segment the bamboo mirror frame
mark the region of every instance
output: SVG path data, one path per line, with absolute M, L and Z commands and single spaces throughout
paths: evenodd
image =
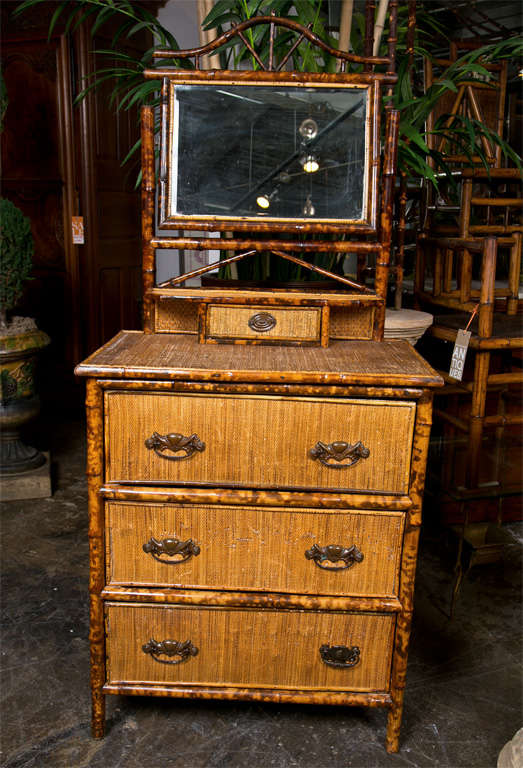
M 379 83 L 359 81 L 353 76 L 263 72 L 224 72 L 172 72 L 164 81 L 159 194 L 159 224 L 162 229 L 264 232 L 276 228 L 283 232 L 327 233 L 347 230 L 376 232 L 379 152 Z

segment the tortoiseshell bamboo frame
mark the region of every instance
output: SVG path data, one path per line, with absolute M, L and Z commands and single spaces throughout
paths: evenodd
M 103 365 L 96 357 L 101 351 L 77 368 L 77 375 L 87 375 L 88 471 L 90 556 L 92 736 L 102 738 L 105 725 L 105 693 L 140 694 L 181 697 L 367 706 L 388 708 L 386 749 L 390 752 L 398 751 L 412 611 L 416 561 L 432 409 L 432 389 L 442 382 L 432 371 L 405 370 L 388 375 L 386 380 L 372 372 L 359 371 L 350 377 L 342 371 L 242 370 L 180 369 L 152 366 L 145 361 L 138 367 Z M 268 393 L 272 395 L 303 395 L 379 397 L 388 400 L 415 400 L 416 409 L 408 494 L 399 496 L 339 493 L 331 490 L 287 491 L 282 490 L 169 487 L 142 487 L 104 483 L 104 391 L 110 389 L 180 392 Z M 395 598 L 341 597 L 197 590 L 118 588 L 105 586 L 106 567 L 104 506 L 106 499 L 183 503 L 250 504 L 299 508 L 304 506 L 404 511 L 405 521 L 398 592 Z M 241 606 L 306 610 L 380 611 L 394 615 L 396 622 L 390 678 L 387 692 L 247 689 L 238 686 L 170 685 L 107 683 L 103 602 L 111 600 L 136 602 L 144 599 L 151 603 Z M 386 110 L 386 143 L 382 167 L 381 204 L 374 233 L 348 224 L 339 232 L 361 236 L 357 241 L 278 240 L 278 233 L 288 231 L 271 222 L 265 231 L 274 233 L 273 240 L 241 238 L 223 239 L 154 236 L 155 175 L 154 170 L 154 115 L 151 107 L 142 110 L 143 141 L 142 156 L 144 331 L 154 333 L 155 248 L 225 249 L 234 251 L 278 249 L 280 255 L 290 252 L 337 250 L 341 253 L 376 253 L 376 294 L 382 298 L 386 295 L 390 249 L 392 208 L 399 115 L 388 103 Z M 347 62 L 363 63 L 363 73 L 352 78 L 370 82 L 374 94 L 379 93 L 382 83 L 389 87 L 394 82 L 397 0 L 390 0 L 391 18 L 387 58 L 371 57 L 375 1 L 366 0 L 364 57 L 330 49 L 311 32 L 291 21 L 265 17 L 238 25 L 207 46 L 183 52 L 159 52 L 158 58 L 194 56 L 197 68 L 202 55 L 209 54 L 237 33 L 245 44 L 243 31 L 256 23 L 271 23 L 269 69 L 273 69 L 274 24 L 300 32 L 298 42 L 306 38 L 342 61 L 344 70 Z M 375 310 L 380 316 L 377 341 L 383 333 L 384 303 Z M 150 77 L 168 77 L 174 73 L 154 70 L 146 74 Z M 320 76 L 336 82 L 350 77 L 343 72 L 338 76 Z M 386 74 L 373 72 L 376 64 L 387 64 Z M 290 78 L 289 73 L 271 72 L 271 78 Z M 210 73 L 201 71 L 190 76 L 206 80 Z M 252 79 L 270 77 L 265 73 L 248 73 Z M 307 236 L 315 230 L 304 227 L 299 231 Z M 375 240 L 363 239 L 363 234 L 375 234 Z M 322 225 L 315 232 L 328 232 Z M 114 339 L 105 346 L 113 349 Z
M 178 83 L 219 82 L 261 84 L 278 83 L 309 84 L 313 87 L 336 85 L 366 87 L 370 98 L 370 147 L 367 222 L 290 220 L 238 220 L 233 223 L 228 220 L 183 218 L 183 229 L 171 236 L 170 232 L 182 225 L 181 220 L 166 223 L 162 205 L 166 206 L 165 190 L 161 192 L 159 223 L 165 226 L 170 235 L 154 236 L 155 224 L 154 112 L 150 106 L 142 108 L 142 180 L 143 284 L 144 293 L 143 314 L 144 329 L 148 334 L 154 332 L 155 253 L 157 248 L 202 250 L 255 251 L 278 250 L 281 257 L 292 259 L 291 252 L 318 252 L 357 253 L 359 258 L 368 253 L 376 254 L 375 292 L 384 302 L 377 312 L 374 339 L 382 340 L 390 257 L 392 221 L 392 203 L 396 165 L 399 123 L 399 112 L 393 109 L 390 97 L 397 78 L 395 71 L 398 0 L 390 0 L 389 35 L 387 39 L 387 57 L 372 56 L 375 1 L 366 0 L 364 52 L 362 56 L 331 48 L 308 29 L 291 20 L 273 16 L 255 17 L 232 28 L 206 46 L 182 51 L 162 50 L 154 53 L 156 59 L 194 59 L 195 70 L 160 67 L 144 71 L 145 77 L 151 79 L 164 79 L 161 129 L 163 133 L 162 146 L 167 149 L 167 98 L 170 89 Z M 307 40 L 339 61 L 341 72 L 337 74 L 317 74 L 278 71 L 285 63 L 274 66 L 274 47 L 275 31 L 278 25 L 299 34 L 291 53 L 302 40 Z M 237 35 L 254 57 L 263 71 L 225 71 L 200 69 L 201 57 L 210 54 L 231 40 Z M 270 44 L 268 66 L 264 64 L 243 35 L 243 31 L 260 24 L 270 24 Z M 222 231 L 232 229 L 237 233 L 232 239 L 207 236 L 190 237 L 183 230 Z M 389 99 L 385 107 L 384 146 L 381 160 L 379 151 L 381 134 L 380 111 L 383 88 Z M 164 153 L 159 175 L 161 184 L 167 179 Z M 348 64 L 363 65 L 360 73 L 346 73 Z M 366 293 L 362 286 L 355 285 L 356 290 Z M 322 239 L 321 234 L 338 237 Z M 176 285 L 184 279 L 183 275 L 176 279 Z M 376 72 L 377 65 L 386 71 Z M 288 232 L 288 239 L 279 239 Z M 339 281 L 339 275 L 329 275 Z
M 265 232 L 272 231 L 313 234 L 340 233 L 350 230 L 362 234 L 375 234 L 377 227 L 378 174 L 379 165 L 381 82 L 368 75 L 331 75 L 304 73 L 288 73 L 241 71 L 190 72 L 183 70 L 170 72 L 163 79 L 162 95 L 160 169 L 158 181 L 159 228 L 166 230 L 177 229 L 208 231 Z M 361 219 L 323 219 L 259 216 L 184 214 L 172 212 L 173 180 L 171 172 L 174 134 L 174 117 L 176 88 L 181 85 L 216 86 L 286 87 L 323 89 L 330 88 L 360 90 L 365 101 L 365 153 L 363 215 Z

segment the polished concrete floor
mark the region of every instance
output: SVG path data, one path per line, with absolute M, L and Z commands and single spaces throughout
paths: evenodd
M 453 573 L 437 527 L 426 522 L 419 563 L 415 616 L 409 664 L 400 754 L 387 756 L 384 745 L 386 713 L 378 710 L 157 699 L 141 697 L 108 697 L 108 731 L 104 741 L 90 739 L 89 668 L 87 594 L 88 553 L 83 424 L 75 420 L 49 428 L 47 440 L 55 467 L 54 494 L 51 499 L 3 503 L 1 511 L 2 549 L 2 602 L 1 765 L 7 768 L 200 768 L 287 766 L 332 768 L 388 766 L 494 768 L 499 751 L 522 725 L 521 650 L 521 541 L 517 524 L 510 526 L 502 563 L 474 568 L 465 579 L 452 622 L 447 615 Z

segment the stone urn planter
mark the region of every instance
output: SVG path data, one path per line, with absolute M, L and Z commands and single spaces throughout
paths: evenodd
M 39 412 L 39 401 L 35 389 L 35 366 L 39 351 L 50 343 L 49 337 L 43 332 L 38 330 L 32 318 L 10 316 L 23 296 L 24 287 L 31 274 L 34 245 L 29 219 L 8 199 L 0 198 L 0 475 L 16 474 L 36 469 L 45 463 L 45 456 L 35 449 L 22 443 L 20 429 Z
M 23 442 L 21 438 L 21 428 L 39 413 L 40 403 L 35 387 L 35 369 L 39 352 L 50 343 L 50 338 L 44 332 L 37 329 L 33 320 L 29 318 L 14 318 L 7 330 L 0 330 L 0 475 L 20 473 L 40 467 L 45 461 L 45 456 L 39 451 Z

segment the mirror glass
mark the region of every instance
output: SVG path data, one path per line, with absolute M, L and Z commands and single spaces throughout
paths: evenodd
M 367 172 L 366 132 L 367 89 L 351 87 L 309 87 L 237 85 L 176 85 L 171 106 L 171 156 L 169 166 L 169 216 L 245 217 L 254 218 L 361 220 L 366 218 Z

